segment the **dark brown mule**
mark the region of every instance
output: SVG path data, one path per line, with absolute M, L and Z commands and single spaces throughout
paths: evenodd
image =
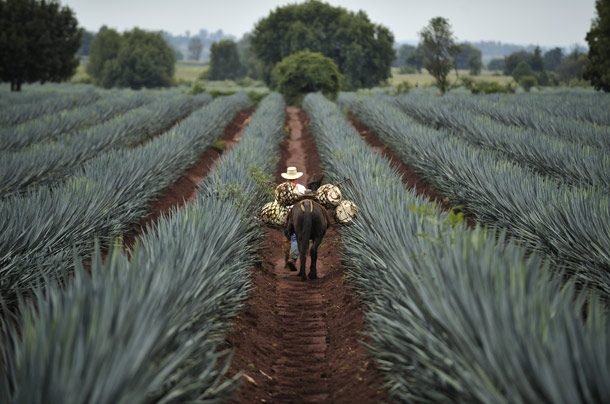
M 299 251 L 300 268 L 299 275 L 304 282 L 306 279 L 306 258 L 309 247 L 309 241 L 312 241 L 310 252 L 311 261 L 310 266 L 309 279 L 317 279 L 317 273 L 316 267 L 317 257 L 317 251 L 327 230 L 330 225 L 330 219 L 326 210 L 323 206 L 311 199 L 303 199 L 296 203 L 293 207 L 289 215 L 287 226 L 287 231 L 289 235 L 295 232 Z M 293 264 L 290 270 L 296 270 Z

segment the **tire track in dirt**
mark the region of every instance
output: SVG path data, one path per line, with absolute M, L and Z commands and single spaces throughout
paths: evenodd
M 362 342 L 365 324 L 361 308 L 355 293 L 346 283 L 340 261 L 341 243 L 335 224 L 326 234 L 318 253 L 318 280 L 302 282 L 296 274 L 284 268 L 284 235 L 277 229 L 267 229 L 261 250 L 261 261 L 252 270 L 253 289 L 244 309 L 235 320 L 233 331 L 227 338 L 227 348 L 233 348 L 235 352 L 229 375 L 243 372 L 242 384 L 230 402 L 237 403 L 272 402 L 277 403 L 321 402 L 370 403 L 383 401 L 386 396 L 382 388 L 382 380 Z M 290 133 L 280 147 L 281 157 L 275 176 L 276 184 L 284 181 L 280 175 L 290 165 L 303 172 L 302 184 L 321 173 L 319 156 L 312 136 L 308 131 L 306 114 L 298 108 L 288 107 L 286 123 Z

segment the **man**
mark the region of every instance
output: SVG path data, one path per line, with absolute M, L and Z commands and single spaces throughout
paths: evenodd
M 296 270 L 295 262 L 299 254 L 296 235 L 295 233 L 287 234 L 288 238 L 289 236 L 290 243 L 286 245 L 285 249 L 285 253 L 286 263 L 291 269 Z M 290 166 L 285 173 L 281 173 L 282 177 L 295 185 L 297 191 L 301 196 L 307 191 L 306 187 L 298 182 L 297 179 L 303 176 L 303 173 L 297 171 L 296 167 Z M 290 205 L 289 209 L 293 207 Z

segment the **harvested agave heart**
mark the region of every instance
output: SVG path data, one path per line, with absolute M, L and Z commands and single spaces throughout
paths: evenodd
M 262 208 L 260 213 L 260 217 L 263 222 L 264 223 L 272 225 L 284 226 L 286 222 L 288 214 L 289 209 L 281 205 L 275 200 L 272 202 L 266 203 Z
M 351 222 L 355 217 L 359 210 L 359 208 L 352 201 L 346 200 L 342 200 L 339 204 L 335 209 L 335 217 L 337 221 L 342 224 L 347 224 Z
M 296 202 L 300 195 L 297 189 L 296 185 L 290 182 L 285 182 L 278 185 L 275 189 L 275 199 L 280 205 L 285 207 L 293 205 Z
M 332 184 L 325 184 L 318 188 L 316 195 L 318 200 L 327 208 L 332 208 L 338 206 L 342 199 L 341 191 L 338 187 Z

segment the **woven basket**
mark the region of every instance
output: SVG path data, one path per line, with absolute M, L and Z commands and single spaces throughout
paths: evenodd
M 285 207 L 280 205 L 277 201 L 273 201 L 265 204 L 262 208 L 260 213 L 260 217 L 263 223 L 271 225 L 282 226 L 286 224 L 289 209 Z
M 342 199 L 341 191 L 337 186 L 330 184 L 325 184 L 318 188 L 316 195 L 321 204 L 328 208 L 332 208 L 338 206 Z
M 335 209 L 335 217 L 337 221 L 342 224 L 347 224 L 353 221 L 358 212 L 359 208 L 352 202 L 347 200 L 342 200 L 339 204 Z

